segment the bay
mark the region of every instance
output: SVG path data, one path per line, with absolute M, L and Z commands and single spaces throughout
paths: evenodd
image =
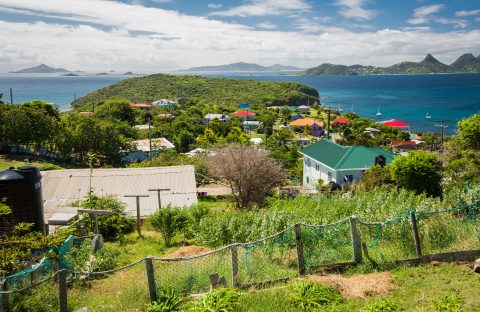
M 452 133 L 457 122 L 480 111 L 480 74 L 400 75 L 342 76 L 298 76 L 246 75 L 237 73 L 227 74 L 223 73 L 205 76 L 214 76 L 271 81 L 297 81 L 314 87 L 319 91 L 322 104 L 341 109 L 345 112 L 354 111 L 360 115 L 380 121 L 395 118 L 409 123 L 413 131 L 439 131 L 435 128 L 436 120 L 448 120 L 447 133 Z M 83 76 L 69 77 L 54 75 L 17 75 L 9 74 L 0 76 L 0 92 L 4 94 L 4 100 L 9 100 L 9 88 L 13 89 L 14 102 L 21 102 L 39 99 L 54 103 L 62 110 L 68 110 L 71 102 L 76 98 L 93 91 L 131 77 L 119 75 L 95 76 Z M 382 113 L 381 117 L 376 116 L 378 109 Z M 428 113 L 432 118 L 425 118 Z

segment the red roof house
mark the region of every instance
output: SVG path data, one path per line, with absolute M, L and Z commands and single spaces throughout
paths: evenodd
M 256 113 L 248 110 L 239 110 L 233 113 L 235 116 L 242 117 L 251 117 L 256 116 Z
M 406 123 L 393 119 L 390 120 L 382 122 L 383 125 L 400 129 L 405 129 L 409 128 L 409 125 Z
M 343 125 L 347 125 L 349 122 L 349 118 L 339 117 L 338 117 L 333 120 L 333 123 L 335 123 Z

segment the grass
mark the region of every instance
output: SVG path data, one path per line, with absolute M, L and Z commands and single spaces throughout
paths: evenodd
M 79 168 L 80 166 L 74 164 L 58 162 L 44 157 L 32 155 L 19 155 L 9 154 L 4 156 L 6 157 L 0 159 L 0 170 L 4 170 L 13 167 L 19 167 L 29 165 L 37 167 L 41 170 L 53 170 L 68 169 Z M 28 157 L 29 161 L 25 161 Z
M 403 267 L 392 270 L 392 275 L 397 288 L 385 296 L 368 296 L 358 299 L 347 299 L 340 303 L 322 309 L 322 311 L 360 311 L 379 302 L 390 300 L 397 306 L 399 311 L 435 311 L 434 302 L 441 300 L 448 295 L 460 298 L 462 302 L 462 308 L 466 311 L 480 311 L 480 298 L 476 290 L 480 284 L 480 275 L 476 274 L 465 264 L 442 264 L 435 266 L 427 264 L 416 267 Z M 303 311 L 291 305 L 288 299 L 289 289 L 286 287 L 247 292 L 241 297 L 239 311 Z

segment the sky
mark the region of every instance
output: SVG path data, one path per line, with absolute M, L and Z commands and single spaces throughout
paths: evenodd
M 226 64 L 243 61 L 267 66 L 277 63 L 307 68 L 326 63 L 388 66 L 405 60 L 420 61 L 428 52 L 444 63 L 450 63 L 463 53 L 480 54 L 480 0 L 262 0 L 20 0 L 0 0 L 0 73 L 43 64 L 55 67 L 95 72 L 111 70 L 119 71 L 148 72 L 172 71 L 197 66 Z

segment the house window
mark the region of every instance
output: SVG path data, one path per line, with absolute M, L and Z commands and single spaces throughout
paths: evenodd
M 306 179 L 306 183 L 309 184 L 309 177 L 307 175 Z
M 310 160 L 308 157 L 306 160 L 306 166 L 309 167 L 310 167 L 311 163 L 310 165 Z
M 316 163 L 315 168 L 317 171 L 320 171 L 320 167 L 318 163 L 317 165 Z
M 332 173 L 330 172 L 328 172 L 328 181 L 332 181 Z
M 353 175 L 345 175 L 344 178 L 344 183 L 349 183 L 353 182 Z

